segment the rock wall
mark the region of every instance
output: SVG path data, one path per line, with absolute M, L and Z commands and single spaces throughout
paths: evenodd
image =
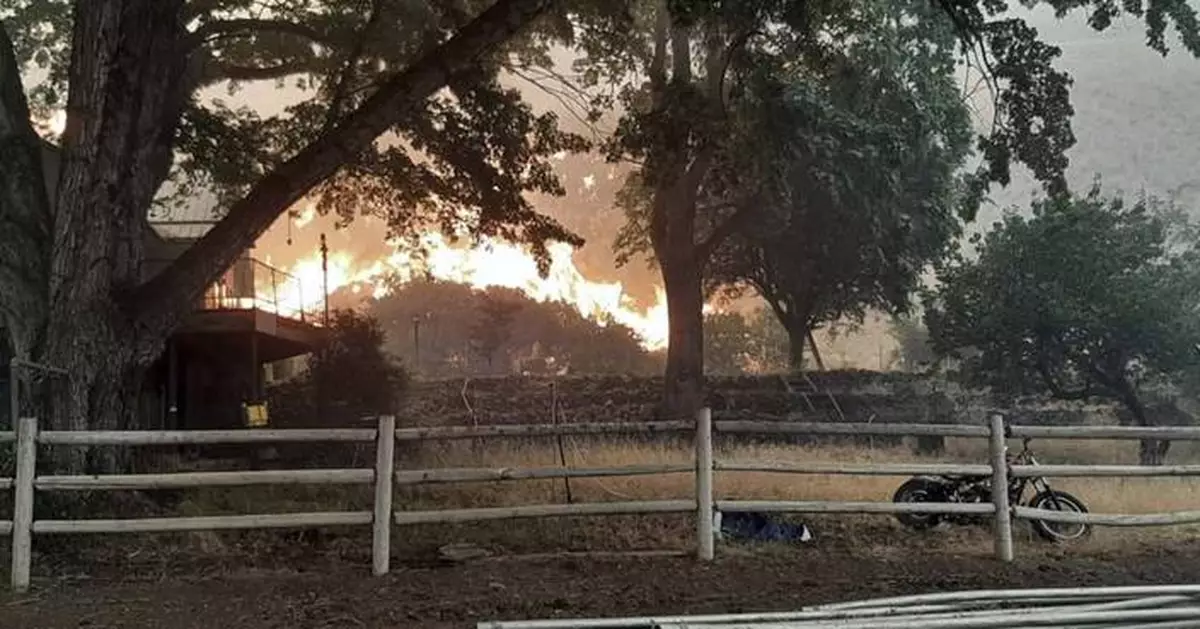
M 708 404 L 718 415 L 770 418 L 793 421 L 832 421 L 892 423 L 984 423 L 989 408 L 983 395 L 964 392 L 944 383 L 909 374 L 862 371 L 837 371 L 811 374 L 808 378 L 785 378 L 778 376 L 709 378 Z M 546 378 L 514 377 L 412 382 L 399 422 L 406 425 L 502 424 L 519 423 L 641 421 L 664 418 L 657 411 L 663 379 L 611 376 Z M 1005 410 L 1020 424 L 1079 425 L 1096 413 L 1086 410 L 1032 404 Z

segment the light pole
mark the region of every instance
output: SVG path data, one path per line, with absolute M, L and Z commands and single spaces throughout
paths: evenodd
M 327 328 L 329 324 L 329 304 L 328 299 L 329 295 L 328 288 L 328 250 L 325 233 L 320 233 L 320 248 L 322 264 L 323 295 L 324 317 L 324 324 Z
M 414 359 L 414 371 L 418 373 L 420 372 L 420 327 L 421 319 L 420 315 L 413 315 L 412 319 L 413 327 Z

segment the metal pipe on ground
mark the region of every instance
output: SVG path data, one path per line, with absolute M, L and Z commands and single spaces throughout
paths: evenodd
M 752 614 L 515 621 L 478 623 L 479 629 L 680 629 L 688 628 L 726 629 L 980 629 L 1011 626 L 1017 617 L 1021 626 L 1056 628 L 1074 627 L 1096 629 L 1139 627 L 1150 629 L 1200 628 L 1200 585 L 1144 586 L 968 591 L 885 598 L 815 606 L 792 612 L 776 612 Z

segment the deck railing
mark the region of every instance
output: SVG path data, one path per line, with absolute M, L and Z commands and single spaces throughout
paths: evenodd
M 243 255 L 206 290 L 199 305 L 202 310 L 246 310 L 257 309 L 291 319 L 318 325 L 324 324 L 325 296 L 319 288 L 305 287 L 298 277 L 255 258 Z M 171 260 L 152 259 L 145 262 L 147 273 L 151 275 L 167 265 Z

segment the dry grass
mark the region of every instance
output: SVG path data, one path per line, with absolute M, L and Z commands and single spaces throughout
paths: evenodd
M 667 549 L 686 550 L 693 544 L 694 524 L 691 514 L 545 519 L 404 527 L 393 536 L 396 553 L 406 559 L 430 558 L 445 544 L 468 542 L 501 553 Z M 914 544 L 932 551 L 985 556 L 992 551 L 986 528 L 960 527 L 924 535 L 907 531 L 886 515 L 795 516 L 813 526 L 821 547 L 855 555 L 909 552 Z M 238 489 L 210 489 L 185 492 L 164 514 L 193 515 L 371 509 L 370 487 L 262 487 Z M 724 472 L 715 477 L 719 498 L 756 499 L 888 501 L 904 477 L 811 475 Z M 1061 479 L 1051 483 L 1082 498 L 1095 513 L 1146 513 L 1200 509 L 1200 481 L 1173 479 Z M 396 508 L 414 510 L 565 503 L 567 482 L 559 479 L 408 486 L 397 488 Z M 560 454 L 554 439 L 427 443 L 398 451 L 398 467 L 409 469 L 456 467 L 547 467 L 560 465 Z M 313 538 L 273 530 L 236 533 L 207 533 L 170 536 L 132 536 L 126 541 L 144 549 L 240 561 L 256 555 L 286 557 L 312 546 Z M 745 444 L 721 446 L 716 454 L 719 459 L 747 461 L 796 461 L 838 463 L 931 462 L 936 460 L 915 456 L 909 448 L 830 444 L 815 446 Z M 613 467 L 652 463 L 691 464 L 692 452 L 688 441 L 656 442 L 581 437 L 563 440 L 563 456 L 568 467 Z M 692 498 L 692 474 L 669 475 L 569 480 L 571 499 L 576 502 Z M 1064 440 L 1035 443 L 1040 461 L 1048 463 L 1135 463 L 1137 443 Z M 1100 529 L 1088 543 L 1071 546 L 1071 552 L 1106 552 L 1198 533 L 1198 526 L 1139 529 Z M 356 530 L 321 539 L 318 548 L 364 561 L 369 547 L 369 530 Z M 985 462 L 987 445 L 980 440 L 950 440 L 943 461 Z M 1054 552 L 1024 532 L 1018 539 L 1018 552 Z M 1170 457 L 1172 462 L 1196 461 L 1196 448 L 1176 443 Z
M 758 499 L 888 501 L 903 477 L 728 473 L 717 474 L 716 487 L 719 498 Z M 1095 513 L 1149 513 L 1200 509 L 1200 482 L 1184 478 L 1155 479 L 1056 479 L 1052 485 L 1081 497 Z M 715 455 L 724 460 L 881 463 L 950 461 L 980 463 L 986 461 L 986 443 L 981 440 L 949 439 L 946 455 L 937 459 L 915 456 L 907 447 L 740 445 L 721 447 Z M 566 502 L 565 480 L 540 480 L 432 485 L 405 488 L 397 497 L 401 509 L 438 509 Z M 559 465 L 559 451 L 552 441 L 493 441 L 482 448 L 465 442 L 426 445 L 422 450 L 410 454 L 401 466 L 407 468 L 468 467 L 530 467 Z M 638 537 L 645 532 L 623 520 L 617 528 L 594 519 L 566 526 L 552 521 L 506 524 L 484 538 L 483 543 L 498 543 L 527 531 L 536 538 L 576 539 L 592 541 L 620 539 L 626 547 L 645 547 L 651 541 L 675 547 L 686 547 L 691 526 L 686 517 L 667 530 L 660 525 L 650 540 Z M 690 444 L 589 439 L 564 439 L 563 454 L 568 466 L 603 467 L 655 463 L 690 463 Z M 691 474 L 569 480 L 573 501 L 591 501 L 690 498 L 693 491 Z M 1032 444 L 1043 463 L 1136 463 L 1136 441 L 1049 440 Z M 816 528 L 845 537 L 847 548 L 865 541 L 872 552 L 905 532 L 885 516 L 809 516 Z M 1200 527 L 1180 526 L 1163 528 L 1100 529 L 1088 545 L 1105 549 L 1128 543 L 1196 534 Z M 1198 452 L 1191 444 L 1177 443 L 1171 454 L 1172 462 L 1196 461 Z M 454 527 L 455 534 L 479 531 L 489 526 Z M 579 529 L 592 529 L 593 534 L 582 534 Z
M 721 498 L 815 500 L 889 500 L 902 477 L 807 475 L 724 472 L 717 475 L 716 487 Z M 719 459 L 763 462 L 882 463 L 943 461 L 982 463 L 986 461 L 986 444 L 982 440 L 948 439 L 947 455 L 936 459 L 914 455 L 905 447 L 746 445 L 721 447 L 716 454 Z M 1097 510 L 1139 513 L 1200 508 L 1200 483 L 1185 479 L 1065 479 L 1054 482 L 1067 491 L 1080 491 Z M 541 480 L 427 485 L 405 491 L 399 499 L 406 509 L 453 508 L 560 502 L 565 497 L 564 480 Z M 464 442 L 430 444 L 398 465 L 407 469 L 450 467 L 532 467 L 560 465 L 559 451 L 553 443 L 526 441 L 497 441 L 480 448 Z M 614 467 L 649 463 L 688 464 L 693 460 L 689 444 L 585 439 L 564 439 L 563 455 L 569 467 Z M 689 474 L 596 479 L 571 479 L 570 484 L 575 501 L 691 498 L 693 481 Z M 1040 461 L 1047 463 L 1136 463 L 1136 442 L 1061 440 L 1034 444 Z M 1195 451 L 1179 444 L 1172 453 L 1172 462 L 1196 461 Z

